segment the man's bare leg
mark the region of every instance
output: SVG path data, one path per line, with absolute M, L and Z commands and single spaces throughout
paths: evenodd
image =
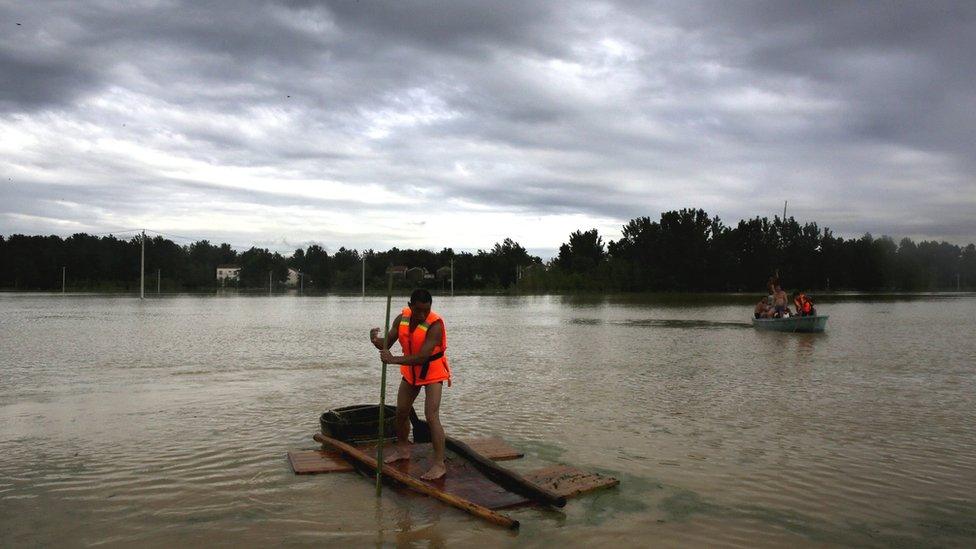
M 410 432 L 410 411 L 414 402 L 420 391 L 420 387 L 416 387 L 410 384 L 404 379 L 401 378 L 401 382 L 398 390 L 396 407 L 395 426 L 397 441 L 391 453 L 384 457 L 384 462 L 389 463 L 410 458 L 409 436 Z
M 445 434 L 439 417 L 439 413 L 443 384 L 438 383 L 426 385 L 425 404 L 425 418 L 430 428 L 434 453 L 432 465 L 428 471 L 420 477 L 425 480 L 434 480 L 442 477 L 447 472 L 444 461 L 445 447 Z

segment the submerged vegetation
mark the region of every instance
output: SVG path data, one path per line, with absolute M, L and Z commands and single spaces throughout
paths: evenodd
M 304 273 L 304 287 L 321 291 L 354 291 L 360 289 L 364 262 L 367 288 L 383 288 L 388 266 L 411 267 L 405 276 L 410 284 L 439 289 L 449 289 L 449 266 L 453 260 L 455 288 L 466 291 L 517 289 L 530 292 L 592 291 L 752 291 L 762 289 L 769 275 L 777 271 L 786 287 L 811 290 L 835 289 L 920 291 L 976 288 L 976 245 L 962 247 L 945 242 L 902 240 L 898 243 L 886 236 L 843 239 L 812 222 L 801 225 L 794 219 L 760 218 L 741 220 L 734 228 L 698 209 L 663 212 L 658 220 L 640 216 L 624 225 L 621 239 L 604 242 L 596 229 L 573 232 L 554 258 L 546 263 L 509 238 L 477 253 L 393 248 L 383 252 L 339 248 L 331 254 L 319 244 L 297 250 L 289 257 L 256 246 L 240 253 L 228 244 L 214 245 L 205 239 L 182 246 L 161 236 L 146 239 L 146 287 L 156 286 L 156 273 L 161 273 L 159 286 L 165 291 L 207 290 L 222 285 L 215 278 L 216 265 L 233 264 L 240 267 L 239 280 L 229 284 L 241 288 L 267 288 L 269 284 L 284 285 L 290 267 Z M 137 290 L 140 284 L 140 237 L 128 239 L 80 233 L 69 237 L 14 235 L 0 238 L 0 288 L 23 290 L 59 290 L 62 286 L 62 268 L 66 268 L 66 287 L 73 290 Z

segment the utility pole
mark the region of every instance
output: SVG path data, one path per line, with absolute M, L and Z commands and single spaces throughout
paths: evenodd
M 452 257 L 451 262 L 451 280 L 450 278 L 451 286 L 451 295 L 453 298 L 454 294 L 454 260 Z
M 145 289 L 145 230 L 143 230 L 141 234 L 141 263 L 140 286 L 140 299 L 144 299 Z
M 303 287 L 304 273 L 303 273 L 299 271 L 298 276 L 299 276 L 300 286 L 300 295 L 303 295 Z
M 365 297 L 365 258 L 366 260 L 365 253 L 362 258 L 362 296 Z
M 960 275 L 961 274 L 957 272 L 957 292 L 961 291 Z
M 269 271 L 269 295 L 273 294 L 272 293 L 272 271 Z
M 784 201 L 783 220 L 785 225 L 788 200 Z
M 161 294 L 160 293 L 161 285 L 161 268 L 160 268 L 158 269 L 157 270 L 157 295 Z
M 66 284 L 66 266 L 62 266 L 62 294 L 66 293 L 65 292 Z M 958 275 L 957 278 L 958 280 Z

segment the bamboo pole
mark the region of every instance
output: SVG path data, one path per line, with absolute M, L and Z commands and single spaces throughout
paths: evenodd
M 442 491 L 404 473 L 389 465 L 378 462 L 368 455 L 353 446 L 318 433 L 314 435 L 314 439 L 322 444 L 326 444 L 340 451 L 351 459 L 371 468 L 378 468 L 382 465 L 382 471 L 388 478 L 394 480 L 415 491 L 434 498 L 497 525 L 516 530 L 519 526 L 519 522 L 506 516 L 457 496 Z
M 385 396 L 386 388 L 387 366 L 386 362 L 382 362 L 381 387 L 379 414 L 377 454 L 376 460 L 377 464 L 383 464 L 383 444 L 385 436 Z M 390 329 L 390 317 L 392 296 L 393 276 L 392 271 L 388 273 L 388 289 L 385 320 L 385 328 L 382 334 L 383 342 L 383 350 L 389 350 L 388 334 Z M 382 489 L 382 468 L 376 466 L 376 496 L 380 497 Z

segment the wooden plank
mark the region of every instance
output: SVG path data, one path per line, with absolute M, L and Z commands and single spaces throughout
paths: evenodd
M 428 483 L 406 473 L 388 464 L 382 464 L 383 479 L 393 480 L 417 492 L 434 498 L 497 525 L 512 529 L 516 529 L 520 526 L 518 521 L 460 497 L 443 491 L 436 486 L 436 481 Z M 353 446 L 317 433 L 315 440 L 327 444 L 341 451 L 346 456 L 369 468 L 376 469 L 378 465 L 375 459 Z M 407 464 L 417 463 L 411 459 Z
M 540 485 L 512 470 L 501 467 L 466 444 L 458 440 L 447 437 L 447 444 L 450 449 L 463 457 L 489 479 L 511 491 L 520 494 L 537 502 L 557 507 L 563 507 L 566 503 L 566 498 L 554 493 L 546 487 Z
M 517 459 L 524 457 L 524 454 L 513 447 L 499 437 L 483 437 L 463 440 L 465 443 L 482 455 L 495 461 L 501 461 Z
M 287 455 L 290 464 L 295 474 L 312 474 L 342 472 L 349 472 L 354 470 L 351 464 L 343 458 L 339 452 L 328 450 L 290 450 Z
M 483 474 L 494 482 L 504 487 L 508 490 L 519 494 L 538 502 L 557 507 L 563 507 L 566 503 L 566 498 L 555 494 L 546 488 L 538 485 L 516 472 L 498 465 L 474 448 L 464 442 L 447 435 L 445 439 L 447 448 L 468 460 Z M 420 420 L 412 409 L 411 420 L 416 434 L 424 430 L 429 431 L 429 426 L 426 421 Z
M 525 477 L 557 494 L 561 495 L 567 498 L 574 498 L 586 493 L 617 486 L 620 481 L 615 478 L 597 473 L 591 473 L 566 465 L 555 465 L 525 474 Z
M 462 498 L 490 509 L 501 509 L 523 505 L 530 502 L 525 497 L 510 491 L 486 477 L 475 465 L 463 457 L 447 451 L 445 457 L 446 475 L 436 481 L 429 482 L 445 492 Z M 417 478 L 428 470 L 432 461 L 433 451 L 432 444 L 416 444 L 411 447 L 410 460 L 401 460 L 391 464 L 401 472 Z
M 293 470 L 296 474 L 311 474 L 345 472 L 353 471 L 352 465 L 342 457 L 340 452 L 333 450 L 290 450 L 287 455 Z M 501 461 L 521 458 L 525 455 L 520 452 L 498 437 L 485 437 L 466 440 L 465 442 L 479 453 L 492 460 Z M 359 446 L 367 452 L 375 454 L 375 444 Z

